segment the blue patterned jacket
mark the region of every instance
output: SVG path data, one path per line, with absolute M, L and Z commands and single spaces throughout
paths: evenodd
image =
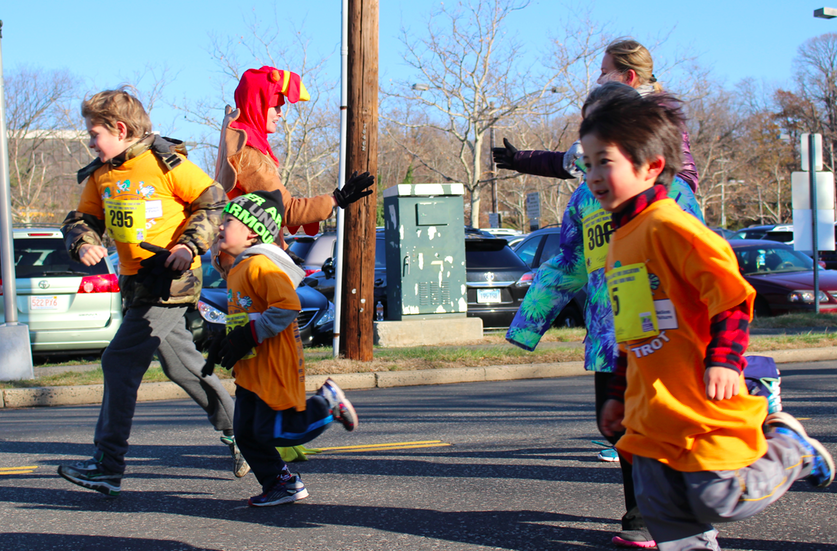
M 561 240 L 558 254 L 541 265 L 506 335 L 507 341 L 529 351 L 534 350 L 542 336 L 550 327 L 561 311 L 577 292 L 586 285 L 587 299 L 584 315 L 588 333 L 585 340 L 585 369 L 600 372 L 610 372 L 614 371 L 617 354 L 614 331 L 613 314 L 608 296 L 603 267 L 596 269 L 588 275 L 585 265 L 583 219 L 601 209 L 600 205 L 586 184 L 582 183 L 571 196 L 563 216 L 561 228 Z M 667 193 L 685 211 L 704 221 L 699 206 L 689 185 L 676 176 Z

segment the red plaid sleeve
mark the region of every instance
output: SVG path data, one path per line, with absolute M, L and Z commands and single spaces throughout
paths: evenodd
M 710 326 L 711 340 L 706 350 L 705 361 L 705 367 L 716 366 L 722 366 L 741 372 L 746 365 L 746 360 L 742 357 L 749 343 L 749 313 L 746 302 L 742 302 L 741 304 L 717 315 L 712 318 Z

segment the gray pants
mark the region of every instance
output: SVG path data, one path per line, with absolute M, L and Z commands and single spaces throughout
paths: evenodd
M 802 446 L 792 438 L 782 434 L 770 433 L 767 437 L 768 450 L 765 455 L 749 466 L 733 471 L 679 472 L 653 459 L 634 456 L 633 475 L 639 509 L 660 551 L 710 550 L 717 551 L 721 549 L 716 538 L 717 532 L 710 523 L 742 520 L 755 515 L 780 498 L 789 488 L 793 482 L 810 474 L 812 463 Z
M 203 378 L 200 373 L 205 361 L 201 353 L 197 351 L 185 322 L 186 307 L 165 307 L 149 306 L 128 309 L 121 326 L 102 356 L 102 367 L 104 374 L 104 394 L 94 439 L 97 449 L 103 453 L 103 466 L 110 471 L 123 474 L 125 467 L 125 457 L 136 405 L 138 389 L 156 350 L 165 375 L 178 385 L 204 409 L 216 430 L 233 431 L 234 401 L 215 375 Z

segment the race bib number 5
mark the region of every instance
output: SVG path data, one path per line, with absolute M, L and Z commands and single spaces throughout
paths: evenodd
M 606 278 L 608 290 L 613 310 L 616 342 L 622 342 L 644 339 L 659 334 L 659 328 L 652 293 L 649 282 L 647 270 L 644 263 L 638 263 L 615 268 L 606 272 Z
M 584 235 L 584 248 L 585 266 L 588 273 L 604 267 L 608 251 L 610 235 L 613 233 L 612 215 L 603 209 L 598 210 L 583 218 L 582 223 Z
M 113 238 L 117 241 L 125 243 L 139 243 L 145 239 L 145 200 L 120 200 L 108 199 L 104 201 L 106 225 Z

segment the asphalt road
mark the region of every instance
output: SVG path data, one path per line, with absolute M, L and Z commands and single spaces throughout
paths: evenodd
M 121 497 L 114 499 L 71 485 L 54 473 L 60 463 L 89 457 L 97 407 L 63 407 L 0 411 L 0 523 L 3 549 L 28 550 L 64 549 L 153 550 L 470 550 L 487 549 L 542 550 L 613 549 L 609 542 L 623 511 L 619 466 L 597 462 L 591 376 L 555 379 L 382 389 L 349 393 L 361 416 L 358 431 L 350 433 L 335 425 L 311 445 L 322 447 L 393 445 L 388 449 L 363 448 L 332 450 L 291 466 L 300 472 L 311 496 L 298 504 L 258 509 L 246 507 L 246 499 L 260 491 L 253 475 L 236 480 L 229 470 L 229 455 L 197 406 L 185 401 L 138 404 L 128 470 Z M 785 497 L 753 520 L 720 526 L 722 544 L 726 550 L 837 550 L 837 485 L 818 491 L 799 481 Z M 795 415 L 837 456 L 837 362 L 782 365 L 785 409 Z

